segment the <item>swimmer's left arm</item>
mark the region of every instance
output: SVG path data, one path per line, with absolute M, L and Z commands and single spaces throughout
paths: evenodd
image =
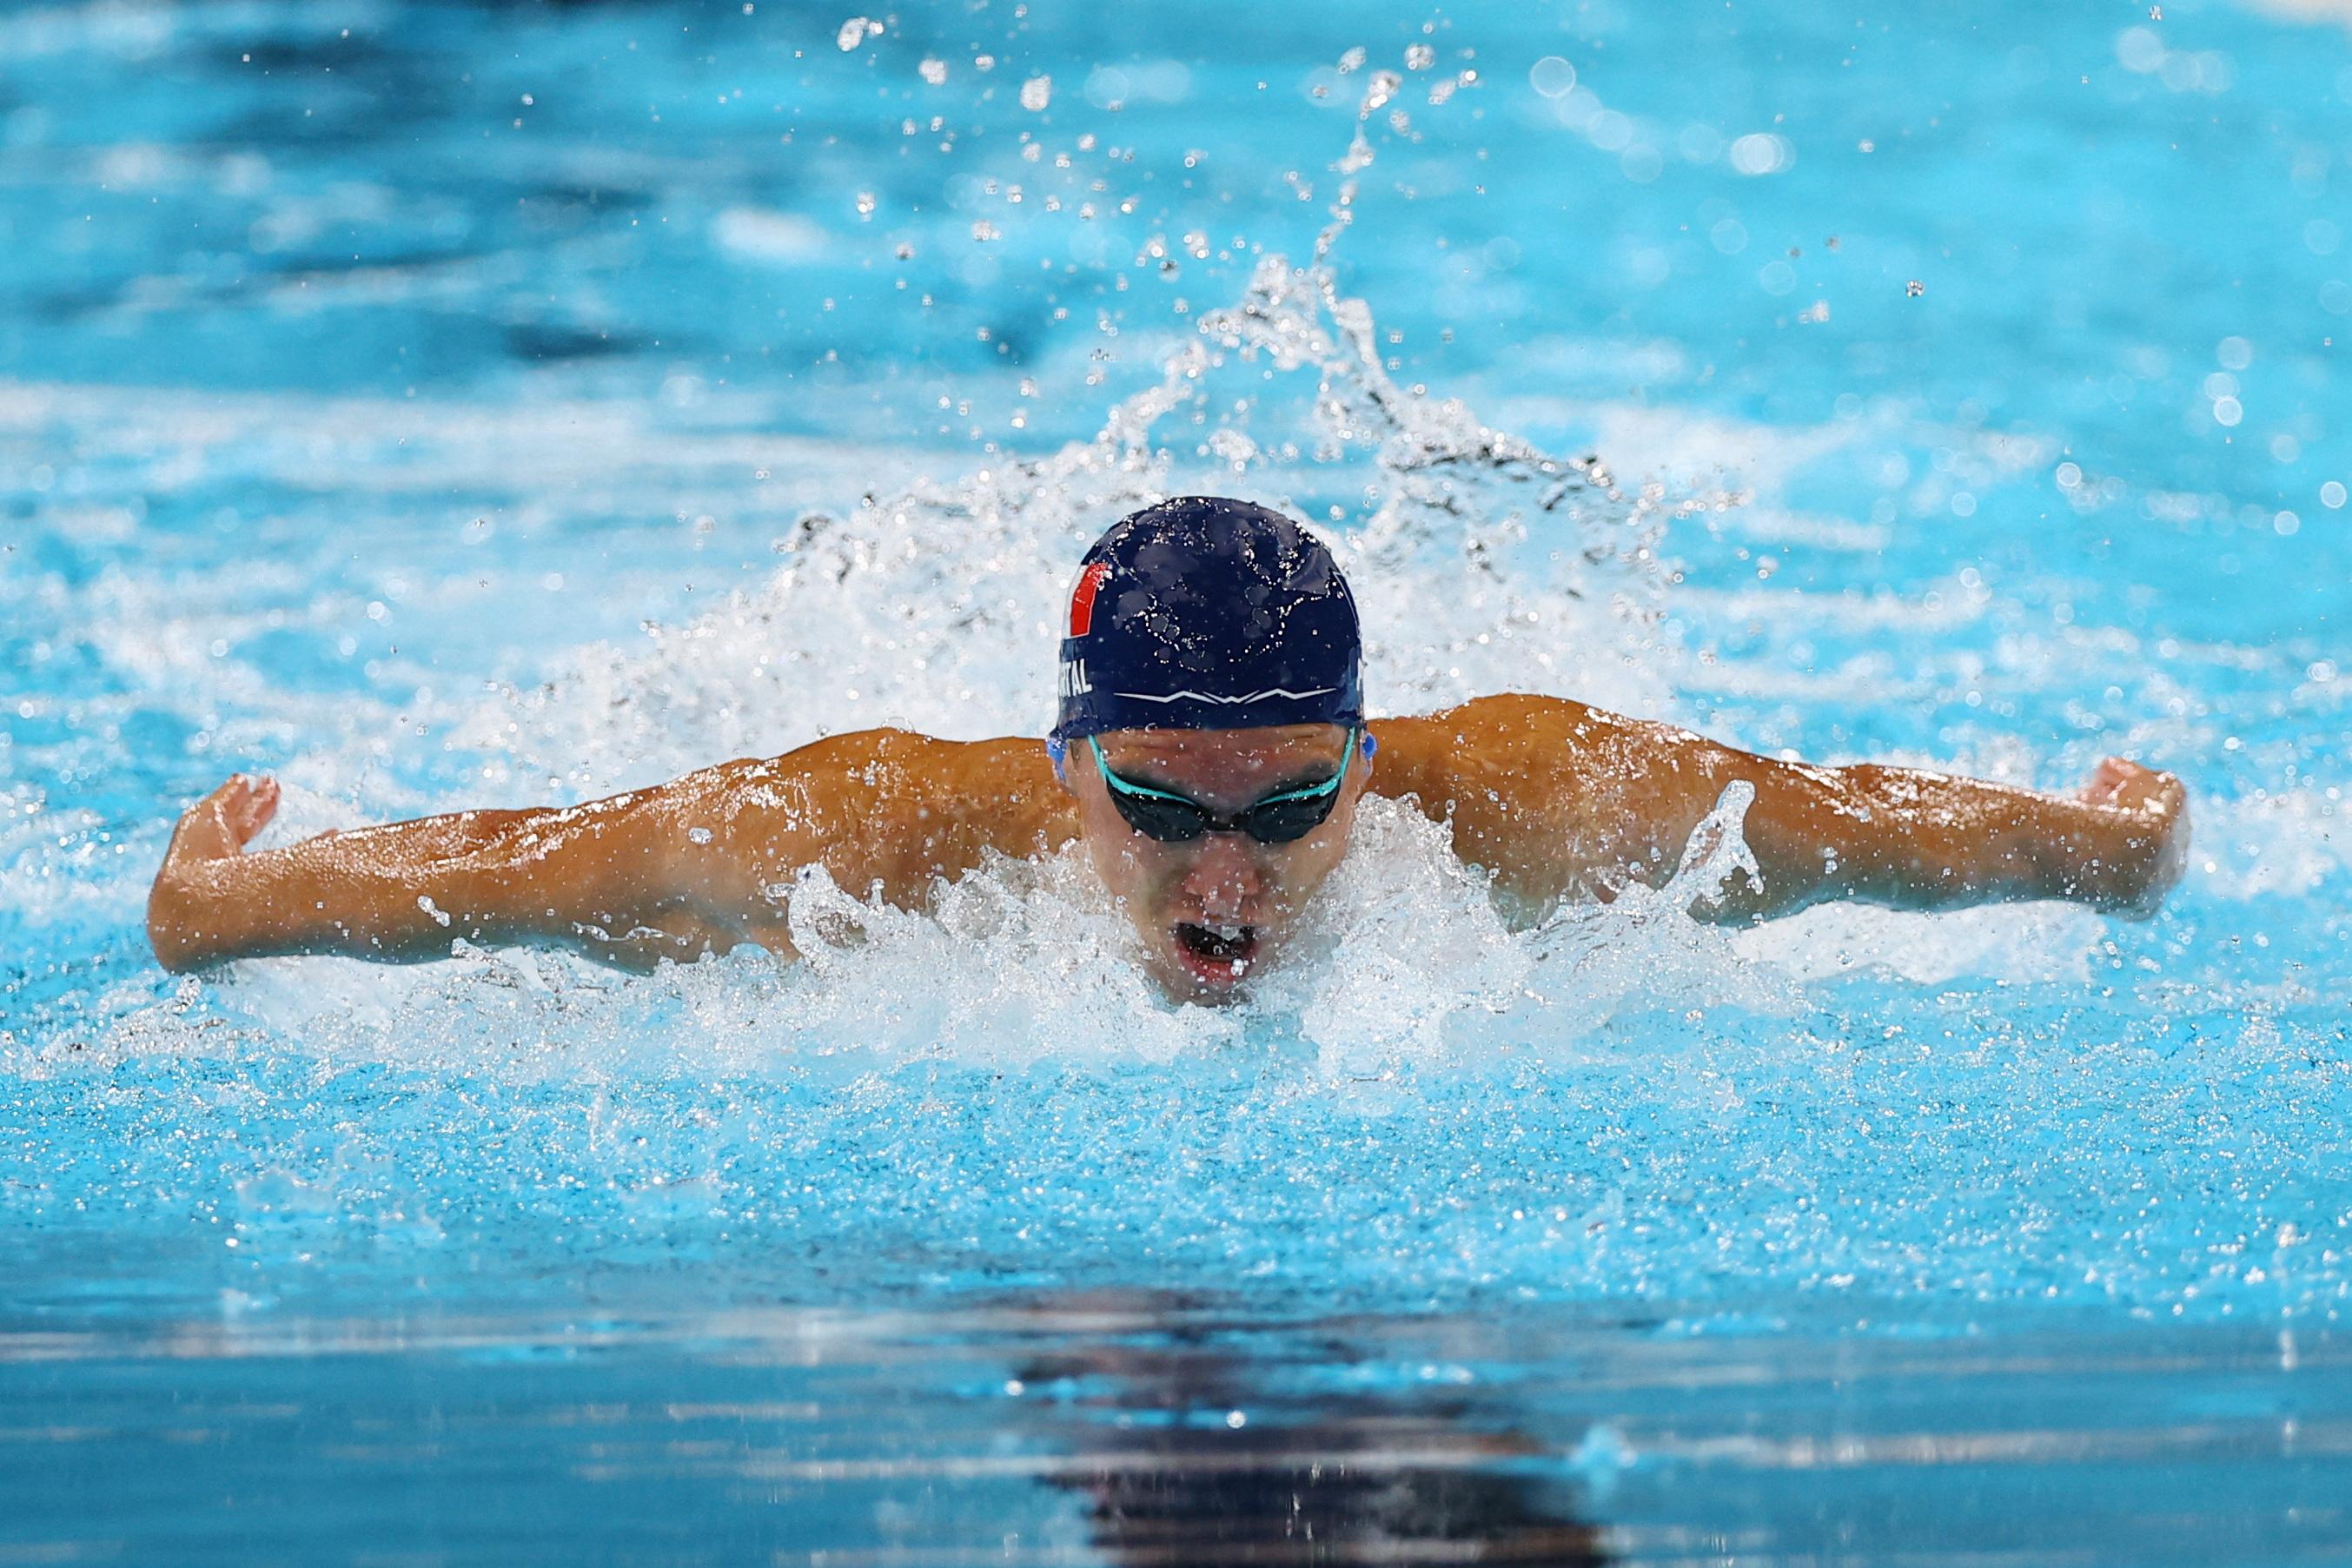
M 2153 915 L 2181 873 L 2189 841 L 2185 789 L 2176 778 L 2119 758 L 2106 758 L 2077 794 L 2054 795 L 1929 771 L 1865 764 L 1825 768 L 1759 758 L 1692 738 L 1679 744 L 1704 753 L 1696 772 L 1714 777 L 1670 805 L 1657 823 L 1663 840 L 1685 841 L 1721 794 L 1707 784 L 1742 778 L 1757 791 L 1745 821 L 1745 839 L 1759 866 L 1756 874 L 1738 873 L 1693 910 L 1705 917 L 1727 920 L 1765 919 L 1838 898 L 1923 911 L 2005 901 L 2063 899 L 2136 920 Z
M 1662 881 L 1678 862 L 1692 834 L 1733 782 L 1746 782 L 1756 791 L 1743 826 L 1757 873 L 1738 873 L 1693 909 L 1704 917 L 1725 920 L 1766 919 L 1839 898 L 1922 911 L 2002 901 L 2063 898 L 2132 919 L 2151 916 L 2181 873 L 2189 843 L 2186 792 L 2178 779 L 2116 758 L 2104 761 L 2080 792 L 2060 796 L 1936 772 L 1869 764 L 1826 768 L 1765 758 L 1664 727 L 1637 726 L 1644 755 L 1637 766 L 1619 758 L 1627 831 L 1644 852 L 1625 858 L 1645 881 Z
M 1504 696 L 1479 700 L 1445 714 L 1381 726 L 1385 792 L 1412 794 L 1454 830 L 1457 852 L 1493 873 L 1499 891 L 1536 909 L 1576 894 L 1604 897 L 1627 882 L 1663 886 L 1680 864 L 1693 835 L 1736 781 L 1755 789 L 1743 829 L 1757 864 L 1693 906 L 1705 918 L 1741 921 L 1784 915 L 1824 901 L 1852 899 L 1916 910 L 2008 900 L 2066 898 L 2134 919 L 2152 915 L 2181 873 L 2189 842 L 2185 789 L 2175 777 L 2110 758 L 2077 794 L 2058 796 L 1929 771 L 1878 766 L 1819 767 L 1759 757 L 1686 732 L 1546 697 Z

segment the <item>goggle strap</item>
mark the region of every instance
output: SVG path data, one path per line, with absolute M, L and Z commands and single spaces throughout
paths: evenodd
M 1205 811 L 1198 803 L 1180 794 L 1158 789 L 1131 781 L 1109 770 L 1097 737 L 1088 736 L 1088 743 L 1093 751 L 1100 771 L 1107 783 L 1118 791 L 1130 796 L 1166 800 Z
M 1097 737 L 1087 737 L 1105 781 L 1117 791 L 1131 796 L 1168 800 L 1207 812 L 1199 803 L 1182 795 L 1153 789 L 1126 779 L 1109 769 Z M 1343 751 L 1340 768 L 1330 778 L 1310 786 L 1265 797 L 1245 809 L 1244 814 L 1270 805 L 1302 800 L 1311 800 L 1337 790 L 1344 781 L 1355 745 L 1355 733 L 1351 728 L 1347 747 Z
M 1336 792 L 1343 784 L 1354 747 L 1352 730 L 1348 749 L 1344 750 L 1340 768 L 1330 778 L 1315 784 L 1265 797 L 1248 809 L 1254 810 L 1265 806 L 1295 800 L 1317 799 L 1324 795 Z

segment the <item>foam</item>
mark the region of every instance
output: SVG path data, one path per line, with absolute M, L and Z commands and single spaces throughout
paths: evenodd
M 1203 316 L 1200 337 L 1171 352 L 1160 381 L 1113 407 L 1097 435 L 1051 455 L 867 497 L 848 515 L 809 514 L 782 542 L 783 565 L 683 626 L 648 626 L 646 643 L 587 647 L 536 687 L 515 687 L 458 725 L 460 742 L 515 757 L 517 772 L 559 774 L 589 792 L 649 782 L 725 756 L 777 752 L 832 732 L 894 724 L 953 737 L 1042 731 L 1049 721 L 1054 631 L 1076 558 L 1108 522 L 1194 481 L 1298 510 L 1296 486 L 1338 487 L 1339 476 L 1297 466 L 1275 445 L 1228 429 L 1223 475 L 1198 478 L 1159 442 L 1163 426 L 1204 418 L 1240 388 L 1266 395 L 1255 365 L 1313 382 L 1316 440 L 1329 462 L 1360 464 L 1376 506 L 1337 531 L 1321 517 L 1365 615 L 1368 696 L 1384 712 L 1417 711 L 1501 688 L 1550 691 L 1655 710 L 1669 697 L 1645 653 L 1664 585 L 1654 541 L 1675 502 L 1662 492 L 1622 496 L 1593 465 L 1554 459 L 1519 438 L 1482 426 L 1463 405 L 1404 392 L 1381 370 L 1369 311 L 1337 293 L 1328 272 L 1264 258 L 1238 306 Z
M 2216 896 L 2242 900 L 2308 895 L 2352 873 L 2352 818 L 2342 787 L 2313 783 L 2226 801 L 2198 802 L 2192 810 L 2193 843 L 2191 862 L 2200 874 L 2200 887 Z

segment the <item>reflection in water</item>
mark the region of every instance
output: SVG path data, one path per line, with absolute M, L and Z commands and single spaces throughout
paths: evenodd
M 1442 1396 L 1276 1388 L 1285 1369 L 1279 1361 L 1247 1358 L 1193 1318 L 1174 1317 L 1145 1329 L 1129 1321 L 1116 1336 L 1065 1340 L 1024 1364 L 1021 1382 L 1042 1396 L 1022 1403 L 1066 1421 L 1075 1462 L 1055 1469 L 1050 1483 L 1087 1496 L 1090 1539 L 1114 1563 L 1171 1568 L 1245 1563 L 1493 1563 L 1579 1565 L 1606 1563 L 1596 1528 L 1575 1516 L 1547 1447 L 1498 1423 L 1455 1388 Z M 1348 1360 L 1320 1344 L 1325 1366 Z

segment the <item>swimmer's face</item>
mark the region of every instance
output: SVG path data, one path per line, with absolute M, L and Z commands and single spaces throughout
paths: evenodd
M 1160 842 L 1131 827 L 1113 802 L 1089 747 L 1081 740 L 1071 742 L 1064 772 L 1093 865 L 1141 937 L 1149 968 L 1179 999 L 1214 1001 L 1229 998 L 1238 984 L 1280 953 L 1307 901 L 1343 858 L 1357 803 L 1371 769 L 1360 753 L 1351 759 L 1331 815 L 1304 837 L 1284 844 L 1263 844 L 1240 832 L 1210 832 L 1185 842 Z M 1271 794 L 1323 781 L 1339 770 L 1349 741 L 1346 729 L 1334 725 L 1303 725 L 1225 731 L 1114 731 L 1097 737 L 1110 770 L 1129 781 L 1181 795 L 1221 815 L 1237 814 Z

